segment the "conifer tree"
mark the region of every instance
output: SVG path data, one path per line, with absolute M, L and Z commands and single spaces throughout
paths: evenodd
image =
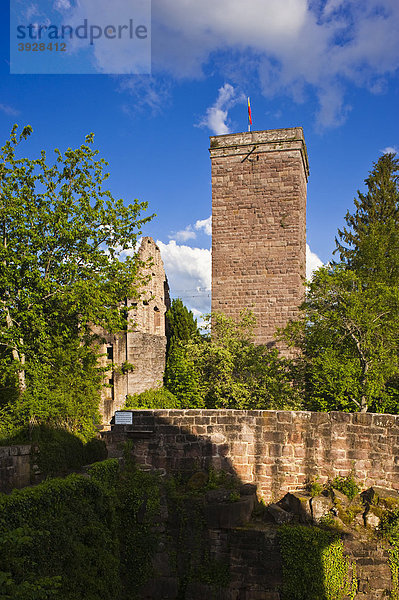
M 171 308 L 166 312 L 167 334 L 167 354 L 165 376 L 165 383 L 167 387 L 174 387 L 170 382 L 176 378 L 176 365 L 180 363 L 181 349 L 181 345 L 192 339 L 197 341 L 200 337 L 197 322 L 193 314 L 183 303 L 181 299 L 177 298 L 172 300 Z
M 303 350 L 298 360 L 306 391 L 306 406 L 312 410 L 352 410 L 399 413 L 399 326 L 399 161 L 394 154 L 384 154 L 374 165 L 366 181 L 367 193 L 358 192 L 353 215 L 348 211 L 345 218 L 346 227 L 338 231 L 335 252 L 339 253 L 341 261 L 318 270 L 310 284 L 303 307 L 303 319 L 289 324 L 284 333 L 285 340 Z
M 185 341 L 199 335 L 197 322 L 191 310 L 190 312 L 180 299 L 178 298 L 173 300 L 171 306 L 166 315 L 169 340 L 175 339 Z
M 336 250 L 339 254 L 342 262 L 361 277 L 367 286 L 376 281 L 390 285 L 397 285 L 399 277 L 399 161 L 392 152 L 383 155 L 373 166 L 369 176 L 365 181 L 367 188 L 367 194 L 358 191 L 358 198 L 354 200 L 356 209 L 353 215 L 348 211 L 345 218 L 347 225 L 343 230 L 339 230 Z

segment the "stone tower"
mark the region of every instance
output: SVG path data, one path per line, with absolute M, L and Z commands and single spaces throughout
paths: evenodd
M 290 318 L 296 317 L 298 308 L 304 297 L 304 284 L 306 269 L 306 206 L 307 180 L 309 172 L 306 147 L 302 127 L 223 135 L 210 138 L 210 153 L 212 165 L 212 311 L 220 312 L 237 319 L 242 309 L 250 308 L 257 318 L 256 342 L 273 345 L 273 338 L 276 328 L 285 325 Z
M 151 237 L 143 237 L 138 253 L 139 259 L 145 264 L 140 270 L 140 275 L 147 279 L 147 283 L 140 289 L 140 297 L 126 300 L 129 307 L 129 326 L 128 331 L 115 334 L 110 334 L 96 329 L 104 340 L 103 353 L 103 365 L 108 367 L 107 376 L 107 387 L 103 388 L 100 410 L 104 423 L 108 423 L 116 411 L 124 405 L 127 395 L 138 393 L 161 386 L 165 368 L 166 348 L 165 315 L 170 306 L 169 288 L 159 248 Z M 123 373 L 120 368 L 125 362 L 134 365 L 134 370 Z

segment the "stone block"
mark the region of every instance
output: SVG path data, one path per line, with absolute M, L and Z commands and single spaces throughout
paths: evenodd
M 206 504 L 205 509 L 205 515 L 207 526 L 211 529 L 230 529 L 241 526 L 248 522 L 251 516 L 254 506 L 255 500 L 255 496 L 246 496 L 235 502 Z
M 276 504 L 272 503 L 267 506 L 267 515 L 278 525 L 284 524 L 292 521 L 294 517 L 294 514 L 285 510 Z
M 313 521 L 317 523 L 330 512 L 333 507 L 333 503 L 331 499 L 332 498 L 322 495 L 311 498 L 310 503 L 312 517 Z
M 291 513 L 299 518 L 300 522 L 310 522 L 312 519 L 311 505 L 310 504 L 311 496 L 306 492 L 288 492 L 277 504 L 286 511 Z

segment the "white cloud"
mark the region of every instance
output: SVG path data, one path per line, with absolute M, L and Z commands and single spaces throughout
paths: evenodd
M 397 147 L 393 146 L 388 146 L 382 150 L 381 151 L 382 154 L 389 154 L 387 153 L 399 154 L 399 151 Z
M 33 3 L 26 5 L 25 12 L 25 17 L 27 22 L 30 23 L 33 16 L 38 16 L 41 14 L 39 10 L 38 5 L 34 3 Z
M 195 229 L 199 230 L 203 229 L 206 234 L 210 236 L 212 235 L 212 216 L 211 216 L 206 219 L 202 220 L 197 220 L 195 224 Z
M 315 253 L 311 251 L 309 246 L 310 245 L 306 244 L 306 277 L 308 280 L 312 278 L 313 272 L 320 267 L 323 266 L 323 262 L 320 259 Z
M 273 0 L 152 0 L 152 64 L 155 78 L 171 77 L 175 79 L 203 77 L 212 58 L 217 57 L 211 69 L 232 82 L 223 87 L 217 102 L 208 109 L 203 121 L 213 132 L 221 134 L 229 132 L 228 114 L 231 90 L 238 96 L 241 90 L 258 88 L 266 97 L 289 96 L 296 102 L 306 102 L 312 93 L 318 98 L 317 121 L 324 127 L 338 126 L 344 121 L 350 109 L 345 98 L 347 87 L 351 84 L 368 89 L 372 93 L 383 93 L 389 77 L 397 71 L 399 55 L 399 3 L 394 0 Z M 76 23 L 86 17 L 93 22 L 107 20 L 111 23 L 123 23 L 137 13 L 136 6 L 148 4 L 147 0 L 79 0 L 70 11 Z M 95 56 L 99 72 L 129 73 L 132 66 L 132 47 L 130 43 L 120 45 L 99 40 L 95 47 Z M 150 103 L 162 107 L 162 99 L 158 101 L 156 87 L 150 86 L 147 91 Z M 122 83 L 122 87 L 140 97 L 134 77 Z M 58 6 L 67 6 L 72 0 L 55 0 Z
M 312 90 L 319 99 L 318 122 L 324 126 L 337 126 L 344 121 L 350 109 L 345 101 L 345 94 L 348 83 L 367 88 L 373 93 L 382 93 L 385 79 L 397 70 L 399 53 L 399 3 L 395 0 L 344 0 L 331 0 L 326 3 L 303 0 L 217 0 L 153 0 L 153 58 L 154 72 L 168 72 L 177 78 L 203 76 L 204 68 L 211 57 L 218 53 L 217 68 L 223 73 L 233 74 L 236 64 L 237 80 L 244 84 L 258 85 L 266 96 L 289 95 L 297 102 L 304 102 Z M 208 116 L 214 119 L 213 128 L 225 133 L 229 129 L 223 114 L 227 109 L 219 107 Z M 244 70 L 241 60 L 246 57 Z
M 9 105 L 0 103 L 0 111 L 1 111 L 7 115 L 10 116 L 17 116 L 20 114 L 18 110 Z
M 162 258 L 169 283 L 172 297 L 180 297 L 183 301 L 194 313 L 196 317 L 210 312 L 211 308 L 211 250 L 200 248 L 192 248 L 185 245 L 178 245 L 174 239 L 167 244 L 157 240 L 157 244 L 160 249 Z M 324 265 L 319 257 L 306 244 L 306 279 L 311 279 L 313 271 Z
M 228 83 L 223 86 L 219 90 L 217 99 L 213 105 L 206 110 L 206 115 L 199 124 L 200 127 L 207 127 L 216 135 L 221 135 L 230 133 L 231 130 L 228 121 L 228 111 L 236 104 L 245 100 L 243 95 L 238 93 L 234 87 Z
M 93 28 L 94 44 L 87 39 L 81 39 L 75 36 L 68 42 L 68 52 L 75 53 L 83 49 L 82 61 L 92 60 L 95 71 L 106 74 L 149 74 L 151 70 L 151 3 L 147 0 L 94 0 L 80 0 L 72 6 L 70 0 L 56 0 L 54 8 L 65 13 L 65 23 L 75 28 L 83 24 L 87 20 L 89 33 Z M 132 21 L 135 32 L 137 26 L 145 26 L 147 31 L 145 38 L 139 39 L 136 34 L 130 35 L 130 25 Z M 105 35 L 106 29 L 111 37 Z M 92 57 L 88 52 L 89 48 L 92 52 Z M 144 36 L 143 31 L 139 34 Z
M 178 231 L 168 236 L 170 240 L 171 239 L 184 242 L 196 238 L 196 234 L 192 229 L 191 225 L 189 225 L 183 230 Z
M 158 241 L 156 243 L 160 249 L 170 287 L 172 297 L 180 297 L 191 310 L 195 310 L 202 314 L 210 312 L 211 266 L 211 251 L 207 249 L 197 248 L 193 248 L 183 245 L 178 245 L 175 240 L 171 240 L 168 244 Z
M 168 236 L 170 240 L 174 240 L 180 242 L 187 242 L 185 241 L 196 239 L 197 235 L 193 229 L 192 225 L 188 225 L 185 229 L 173 232 Z M 194 227 L 197 231 L 203 230 L 204 233 L 210 236 L 212 235 L 212 218 L 211 216 L 206 219 L 202 220 L 197 220 Z

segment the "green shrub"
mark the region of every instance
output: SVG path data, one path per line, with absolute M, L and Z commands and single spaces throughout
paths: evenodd
M 181 408 L 181 403 L 174 394 L 165 388 L 161 388 L 159 389 L 154 389 L 148 390 L 139 394 L 129 395 L 127 397 L 125 408 L 134 409 L 144 408 L 153 409 L 177 409 Z
M 55 476 L 65 474 L 74 470 L 80 470 L 85 463 L 84 446 L 82 440 L 64 429 L 55 429 L 41 426 L 34 429 L 32 435 L 32 442 L 37 449 L 36 458 L 36 462 L 42 474 L 46 476 Z
M 142 472 L 129 463 L 124 471 L 120 472 L 118 459 L 110 459 L 91 465 L 88 477 L 74 474 L 63 479 L 54 478 L 35 487 L 16 490 L 9 495 L 0 494 L 0 600 L 131 600 L 152 574 L 152 559 L 159 541 L 159 534 L 153 524 L 159 519 L 160 497 L 160 482 L 156 476 Z
M 92 480 L 99 484 L 103 486 L 108 490 L 114 489 L 118 483 L 120 472 L 119 462 L 118 459 L 112 458 L 103 461 L 92 464 L 89 468 L 88 472 Z
M 97 438 L 93 438 L 86 443 L 84 447 L 84 456 L 85 464 L 91 464 L 95 462 L 103 461 L 107 459 L 108 453 L 106 445 L 104 441 Z
M 379 527 L 379 535 L 390 542 L 390 548 L 388 549 L 389 557 L 389 565 L 391 572 L 392 580 L 392 584 L 391 600 L 399 600 L 399 509 L 393 509 L 395 510 L 383 512 Z
M 360 488 L 355 480 L 354 474 L 352 473 L 345 477 L 337 477 L 332 481 L 331 486 L 335 489 L 341 492 L 347 496 L 351 500 L 360 493 Z
M 322 494 L 324 487 L 319 481 L 319 476 L 317 476 L 314 478 L 308 483 L 307 488 L 308 489 L 310 493 L 312 498 L 316 497 Z
M 43 425 L 34 427 L 29 433 L 26 428 L 25 432 L 8 440 L 9 444 L 28 443 L 32 443 L 34 448 L 36 463 L 42 475 L 46 477 L 51 477 L 64 475 L 74 471 L 80 471 L 83 465 L 105 460 L 108 454 L 105 442 L 97 438 L 92 438 L 85 445 L 82 439 L 63 428 L 53 428 Z
M 53 598 L 59 600 L 113 600 L 119 596 L 119 553 L 117 535 L 117 524 L 112 498 L 104 494 L 102 488 L 93 480 L 75 474 L 63 479 L 51 479 L 33 488 L 17 490 L 8 495 L 0 494 L 0 542 L 7 545 L 7 553 L 0 552 L 0 576 L 8 582 L 0 589 L 0 598 L 15 598 L 21 600 Z M 8 595 L 8 591 L 13 591 L 13 595 Z
M 153 572 L 152 558 L 159 542 L 159 534 L 154 524 L 159 522 L 160 498 L 160 482 L 157 476 L 151 473 L 144 472 L 137 468 L 132 461 L 128 459 L 128 448 L 126 448 L 125 457 L 125 468 L 121 473 L 116 490 L 118 506 L 119 522 L 120 562 L 120 576 L 122 584 L 122 598 L 128 600 L 135 598 L 138 591 L 150 578 Z

